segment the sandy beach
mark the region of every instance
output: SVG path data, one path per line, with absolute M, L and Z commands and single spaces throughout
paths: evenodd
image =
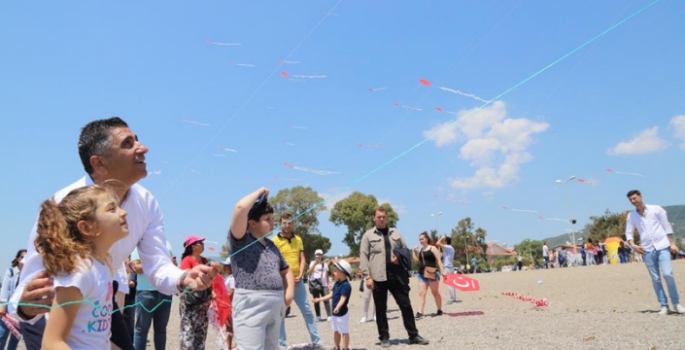
M 416 321 L 420 334 L 432 342 L 429 346 L 408 345 L 399 310 L 392 300 L 389 304 L 389 317 L 392 348 L 453 349 L 457 348 L 492 349 L 685 349 L 685 315 L 672 314 L 665 316 L 655 314 L 659 309 L 645 266 L 640 262 L 622 265 L 613 265 L 471 275 L 480 281 L 481 290 L 477 292 L 458 292 L 459 303 L 443 306 L 443 312 L 455 314 L 477 311 L 482 315 L 435 316 L 436 308 L 432 295 L 428 295 L 424 312 L 429 316 Z M 359 324 L 363 308 L 361 294 L 355 287 L 350 303 L 350 332 L 352 349 L 380 349 L 375 323 Z M 299 308 L 294 305 L 291 315 L 286 321 L 289 346 L 310 342 Z M 168 329 L 168 349 L 178 349 L 178 305 L 175 301 Z M 674 261 L 674 271 L 680 292 L 685 298 L 685 260 Z M 532 304 L 501 293 L 516 293 L 538 299 L 547 298 L 551 304 L 546 307 L 536 307 Z M 333 348 L 333 335 L 328 322 L 319 322 L 318 329 L 328 348 Z M 207 349 L 221 349 L 217 341 L 217 333 L 211 330 L 207 342 Z M 418 288 L 413 277 L 411 296 L 415 313 L 418 308 Z M 441 293 L 446 301 L 448 294 L 447 289 L 441 284 Z M 147 348 L 153 349 L 151 341 Z

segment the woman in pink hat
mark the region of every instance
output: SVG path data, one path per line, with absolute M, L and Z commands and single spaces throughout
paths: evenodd
M 180 350 L 204 350 L 208 328 L 208 312 L 212 294 L 210 288 L 207 292 L 186 292 L 181 295 L 181 299 L 179 304 L 181 319 Z M 195 266 L 207 264 L 208 260 L 201 255 L 204 251 L 204 244 L 205 238 L 194 235 L 189 235 L 184 242 L 184 250 L 180 267 L 183 270 L 193 269 Z

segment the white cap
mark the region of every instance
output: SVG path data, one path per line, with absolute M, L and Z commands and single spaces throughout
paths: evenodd
M 229 266 L 231 265 L 231 261 L 230 257 L 227 257 L 222 263 L 223 265 L 227 265 Z
M 323 250 L 319 249 L 318 248 L 315 252 L 315 255 L 320 255 L 318 254 L 322 255 L 324 254 Z
M 345 260 L 339 260 L 339 261 L 335 263 L 335 266 L 342 271 L 349 277 L 351 277 L 352 269 L 350 263 Z

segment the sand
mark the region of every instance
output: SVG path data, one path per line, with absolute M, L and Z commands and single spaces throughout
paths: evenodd
M 469 275 L 480 281 L 480 292 L 458 292 L 459 303 L 443 306 L 444 313 L 482 312 L 482 315 L 457 316 L 433 316 L 437 310 L 432 295 L 428 294 L 424 311 L 429 316 L 416 321 L 420 334 L 431 341 L 430 346 L 408 345 L 399 310 L 393 301 L 389 302 L 389 319 L 392 348 L 455 349 L 459 348 L 490 349 L 685 349 L 685 314 L 656 315 L 659 307 L 644 264 L 643 263 Z M 350 333 L 352 349 L 380 349 L 376 323 L 359 324 L 362 313 L 362 298 L 356 287 L 353 292 L 350 304 Z M 299 310 L 295 305 L 286 323 L 289 345 L 307 343 L 310 339 Z M 167 349 L 178 349 L 178 306 L 175 301 L 168 329 Z M 680 293 L 685 298 L 685 260 L 674 261 L 674 271 Z M 517 293 L 538 299 L 547 298 L 551 304 L 546 307 L 536 307 L 531 303 L 501 294 L 505 292 Z M 317 327 L 328 349 L 333 347 L 333 335 L 329 322 L 319 322 Z M 418 310 L 419 297 L 416 279 L 412 278 L 411 296 L 414 313 Z M 217 333 L 210 330 L 206 349 L 221 349 L 216 341 Z M 445 302 L 449 295 L 445 286 L 441 284 L 441 293 Z M 358 287 L 358 280 L 352 283 Z M 152 342 L 147 347 L 153 349 Z

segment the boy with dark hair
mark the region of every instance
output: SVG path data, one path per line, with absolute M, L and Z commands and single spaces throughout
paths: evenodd
M 234 331 L 239 335 L 236 339 L 238 348 L 246 350 L 269 349 L 278 349 L 279 332 L 286 308 L 293 301 L 294 287 L 294 278 L 291 270 L 276 245 L 266 237 L 274 229 L 273 208 L 267 202 L 269 189 L 261 188 L 240 199 L 235 206 L 229 233 L 231 265 L 236 287 L 233 298 L 233 320 Z

